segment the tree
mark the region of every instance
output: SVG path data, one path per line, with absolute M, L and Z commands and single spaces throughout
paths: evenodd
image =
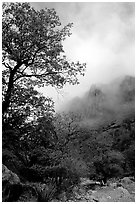
M 54 105 L 53 101 L 49 98 L 46 98 L 32 87 L 27 86 L 25 87 L 16 84 L 14 87 L 13 93 L 11 97 L 11 104 L 8 110 L 8 113 L 3 116 L 3 137 L 8 130 L 18 132 L 19 138 L 21 138 L 23 134 L 27 133 L 28 135 L 30 131 L 31 130 L 28 130 L 38 124 L 38 118 L 39 120 L 44 117 L 51 118 L 53 117 L 54 109 Z
M 54 125 L 57 137 L 58 142 L 57 143 L 57 147 L 62 149 L 66 151 L 66 147 L 68 146 L 70 142 L 75 143 L 73 142 L 78 140 L 79 129 L 80 130 L 79 122 L 81 118 L 81 116 L 72 112 L 67 113 L 55 114 Z
M 15 163 L 18 171 L 22 168 L 22 165 L 16 165 L 22 163 L 26 166 L 30 163 L 30 153 L 37 148 L 41 150 L 40 147 L 38 146 L 44 146 L 49 148 L 53 145 L 55 134 L 54 129 L 52 125 L 52 121 L 54 110 L 54 104 L 52 100 L 48 98 L 46 98 L 32 87 L 26 86 L 21 86 L 16 84 L 14 88 L 13 93 L 11 97 L 11 105 L 8 110 L 8 114 L 4 114 L 3 121 L 3 129 L 2 127 L 3 133 L 2 141 L 3 153 L 3 163 L 7 165 L 8 162 L 8 167 L 12 170 L 16 169 L 14 166 Z M 41 155 L 45 156 L 42 151 L 41 151 Z
M 77 76 L 79 74 L 84 75 L 85 68 L 85 64 L 76 63 L 68 61 L 65 55 L 63 55 L 64 52 L 62 43 L 66 37 L 71 35 L 70 30 L 72 23 L 69 24 L 62 28 L 59 18 L 56 13 L 54 9 L 49 9 L 45 8 L 38 11 L 31 7 L 29 3 L 3 3 L 2 33 L 2 61 L 4 70 L 3 71 L 3 80 L 5 93 L 4 93 L 2 106 L 3 114 L 6 113 L 10 105 L 11 96 L 16 84 L 23 80 L 25 84 L 27 82 L 33 86 L 37 85 L 39 87 L 46 85 L 56 86 L 60 88 L 66 83 L 75 84 L 79 83 Z
M 114 177 L 122 176 L 120 175 L 123 174 L 125 159 L 122 153 L 117 151 L 112 150 L 110 151 L 95 157 L 94 160 L 94 165 L 96 169 L 96 173 L 98 178 L 104 181 L 105 184 L 107 180 L 108 179 Z

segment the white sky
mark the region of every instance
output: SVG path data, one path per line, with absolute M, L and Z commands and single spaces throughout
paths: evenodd
M 135 40 L 134 34 L 135 30 L 134 13 L 134 3 L 131 2 L 121 3 L 120 2 L 116 3 L 111 2 L 109 3 L 98 3 L 90 2 L 86 3 L 80 2 L 39 2 L 35 2 L 30 4 L 37 9 L 40 9 L 46 7 L 50 8 L 54 8 L 59 16 L 61 21 L 63 25 L 73 22 L 72 35 L 64 41 L 64 49 L 67 57 L 74 62 L 78 60 L 82 63 L 87 63 L 87 67 L 85 76 L 80 78 L 80 85 L 72 86 L 68 85 L 58 92 L 53 88 L 49 87 L 45 87 L 41 89 L 43 94 L 53 98 L 55 102 L 55 107 L 57 111 L 64 102 L 71 98 L 75 96 L 79 96 L 90 88 L 91 85 L 97 83 L 107 83 L 111 81 L 116 78 L 126 74 L 135 75 Z

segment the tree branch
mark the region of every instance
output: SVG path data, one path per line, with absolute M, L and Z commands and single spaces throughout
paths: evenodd
M 13 70 L 11 70 L 9 78 L 8 86 L 5 96 L 4 101 L 2 103 L 2 113 L 5 114 L 6 113 L 10 103 L 11 95 L 13 89 L 14 83 L 14 77 L 17 71 L 22 64 L 20 63 L 22 62 L 19 63 L 15 66 Z
M 30 60 L 33 60 L 29 63 L 28 64 L 29 58 L 28 60 L 24 60 L 23 63 L 24 64 L 28 67 L 29 66 L 33 64 L 36 56 L 38 52 L 42 49 L 46 48 L 46 46 L 44 46 L 39 48 L 38 48 L 33 55 L 32 59 Z
M 49 73 L 41 74 L 25 74 L 17 77 L 14 81 L 14 82 L 23 77 L 42 77 L 50 75 L 52 75 L 57 74 L 62 72 L 47 72 Z
M 26 67 L 21 71 L 18 71 L 16 72 L 23 75 L 24 72 L 28 66 L 24 66 Z

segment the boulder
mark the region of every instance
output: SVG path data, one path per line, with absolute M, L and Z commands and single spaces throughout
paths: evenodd
M 11 184 L 16 184 L 20 183 L 20 180 L 18 176 L 7 168 L 6 166 L 2 164 L 2 182 L 4 183 L 9 182 Z
M 117 190 L 117 195 L 120 195 L 119 198 L 118 202 L 122 202 L 120 201 L 125 202 L 133 202 L 133 199 L 131 195 L 128 191 L 128 190 L 122 187 L 118 187 Z
M 117 183 L 110 183 L 109 186 L 115 189 L 117 187 Z
M 5 166 L 6 165 L 2 165 L 2 201 L 5 202 L 36 202 L 38 198 L 38 196 L 35 187 L 31 186 L 32 185 L 22 184 L 20 181 L 19 177 Z
M 13 201 L 11 200 L 15 201 L 17 200 L 22 190 L 22 187 L 20 185 L 20 180 L 18 176 L 7 168 L 5 165 L 2 165 L 2 201 L 4 202 L 9 201 Z
M 128 185 L 132 183 L 133 181 L 128 177 L 123 177 L 125 178 L 121 179 L 121 183 L 124 184 Z
M 129 192 L 125 189 L 122 187 L 118 187 L 118 190 L 122 192 L 124 194 L 130 196 Z

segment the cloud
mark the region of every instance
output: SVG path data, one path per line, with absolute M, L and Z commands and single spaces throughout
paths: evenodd
M 135 70 L 135 45 L 134 47 L 135 39 L 135 24 L 134 20 L 135 12 L 135 4 L 132 2 L 105 3 L 83 2 L 44 2 L 40 3 L 31 3 L 35 8 L 40 9 L 45 7 L 54 8 L 57 12 L 60 17 L 61 22 L 65 25 L 70 22 L 74 23 L 72 30 L 72 34 L 70 38 L 66 39 L 63 44 L 65 49 L 66 55 L 70 60 L 74 61 L 87 62 L 87 69 L 85 77 L 80 77 L 80 85 L 74 86 L 67 85 L 62 91 L 62 95 L 64 92 L 64 98 L 56 95 L 54 91 L 47 91 L 43 89 L 44 94 L 46 92 L 51 94 L 53 92 L 53 97 L 57 103 L 55 104 L 59 104 L 59 98 L 57 101 L 57 97 L 62 99 L 62 101 L 67 100 L 71 97 L 82 94 L 86 90 L 90 87 L 92 83 L 106 83 L 120 76 L 127 74 L 134 75 Z

